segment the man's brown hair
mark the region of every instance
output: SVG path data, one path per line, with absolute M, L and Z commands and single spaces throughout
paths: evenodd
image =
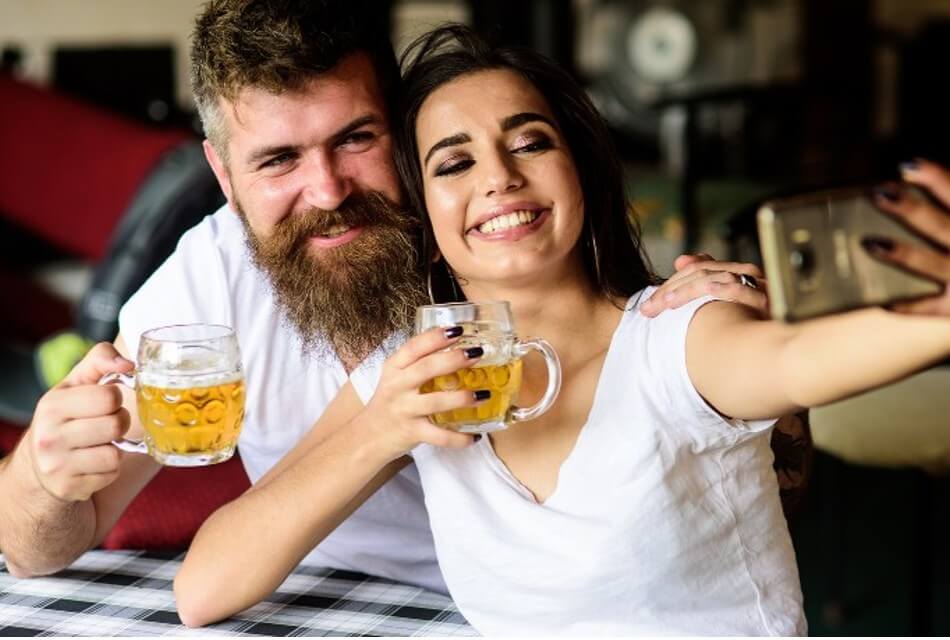
M 222 157 L 227 160 L 227 136 L 220 113 L 219 100 L 234 100 L 243 87 L 255 87 L 275 94 L 298 89 L 313 76 L 330 70 L 349 54 L 363 51 L 369 55 L 388 106 L 399 79 L 398 67 L 387 30 L 388 20 L 370 0 L 209 0 L 196 20 L 191 49 L 191 86 L 196 105 L 207 137 Z

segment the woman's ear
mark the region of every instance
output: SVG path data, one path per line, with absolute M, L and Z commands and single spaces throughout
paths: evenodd
M 430 262 L 435 263 L 442 259 L 442 255 L 440 250 L 437 248 L 435 248 Z

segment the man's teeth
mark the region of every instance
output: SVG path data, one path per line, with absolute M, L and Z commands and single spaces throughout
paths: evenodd
M 477 227 L 478 231 L 485 234 L 529 224 L 538 218 L 539 213 L 535 211 L 519 211 L 498 216 L 487 221 Z
M 350 227 L 342 224 L 338 224 L 329 228 L 325 233 L 321 234 L 325 237 L 331 238 L 339 236 L 348 231 Z

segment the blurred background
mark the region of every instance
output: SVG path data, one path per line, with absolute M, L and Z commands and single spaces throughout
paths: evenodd
M 388 21 L 398 52 L 417 34 L 446 20 L 468 23 L 509 43 L 533 46 L 566 66 L 587 89 L 613 129 L 627 167 L 628 183 L 655 266 L 666 275 L 681 250 L 704 250 L 717 257 L 759 262 L 753 217 L 758 203 L 771 195 L 821 187 L 896 179 L 898 162 L 918 157 L 950 162 L 950 87 L 944 67 L 950 58 L 950 0 L 378 0 L 379 18 Z M 0 0 L 0 293 L 8 312 L 0 315 L 0 417 L 13 425 L 28 424 L 32 399 L 84 343 L 49 339 L 78 326 L 83 340 L 112 339 L 118 306 L 172 248 L 178 235 L 221 201 L 196 145 L 200 134 L 188 87 L 188 36 L 201 0 Z M 950 577 L 950 527 L 948 367 L 943 365 L 889 389 L 811 413 L 817 453 L 808 495 L 790 524 L 798 553 L 811 633 L 815 635 L 950 635 Z

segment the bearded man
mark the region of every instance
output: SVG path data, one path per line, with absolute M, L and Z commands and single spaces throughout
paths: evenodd
M 121 437 L 142 438 L 132 395 L 116 386 L 95 384 L 105 372 L 130 371 L 140 335 L 150 327 L 197 322 L 233 326 L 240 343 L 246 375 L 247 407 L 238 447 L 250 480 L 255 483 L 279 463 L 287 467 L 302 453 L 293 447 L 308 433 L 351 374 L 405 326 L 413 308 L 425 300 L 417 218 L 401 209 L 402 193 L 392 159 L 388 108 L 398 84 L 398 69 L 388 37 L 370 18 L 374 7 L 356 0 L 211 0 L 197 19 L 191 58 L 193 92 L 206 133 L 205 153 L 227 198 L 227 205 L 186 233 L 170 258 L 121 309 L 120 334 L 114 344 L 98 344 L 64 381 L 40 399 L 32 423 L 14 454 L 0 462 L 0 544 L 9 571 L 23 577 L 55 572 L 101 541 L 133 498 L 159 472 L 159 465 L 147 456 L 121 454 L 110 442 Z M 310 554 L 307 559 L 328 567 L 360 571 L 444 592 L 415 468 L 409 465 L 384 485 Z M 702 292 L 705 274 L 674 281 L 679 303 Z M 736 297 L 753 296 L 751 288 L 737 286 Z M 753 303 L 761 307 L 765 297 L 756 291 Z

